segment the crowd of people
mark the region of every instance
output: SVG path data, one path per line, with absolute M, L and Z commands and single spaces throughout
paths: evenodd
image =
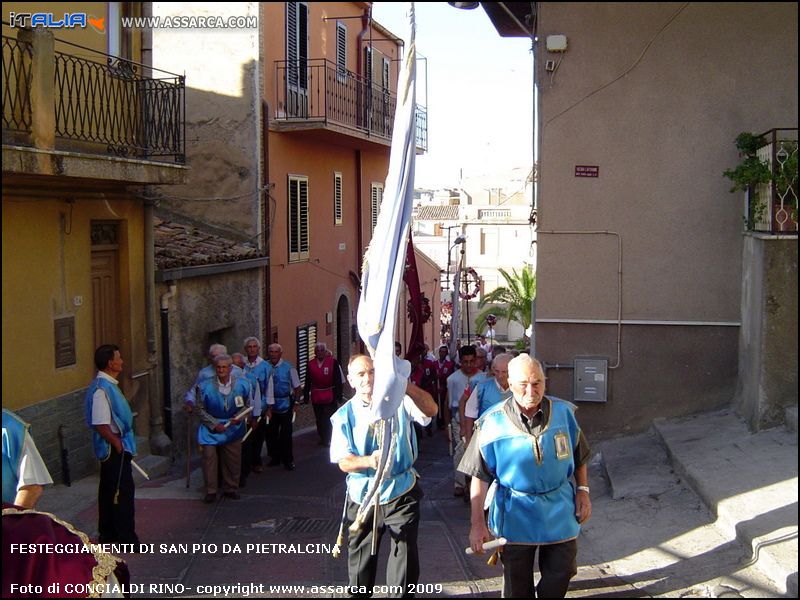
M 375 370 L 371 357 L 360 354 L 350 358 L 346 374 L 323 342 L 316 344 L 303 382 L 277 342 L 268 346 L 265 360 L 257 337 L 244 339 L 243 352 L 230 354 L 218 343 L 209 347 L 208 365 L 201 369 L 184 398 L 185 413 L 197 422 L 196 442 L 201 448 L 205 503 L 216 502 L 219 492 L 235 501 L 249 474 L 263 472 L 262 451 L 266 443 L 269 466 L 295 470 L 292 442 L 294 417 L 300 404 L 312 404 L 320 446 L 329 447 L 330 458 L 346 475 L 347 489 L 341 527 L 349 525 L 348 554 L 349 586 L 354 590 L 371 589 L 376 580 L 378 547 L 387 530 L 392 544 L 385 583 L 411 592 L 419 577 L 417 538 L 423 492 L 414 466 L 422 437 L 434 435 L 434 425 L 448 436 L 454 460 L 453 493 L 470 502 L 470 548 L 482 554 L 491 540 L 500 538 L 504 597 L 563 597 L 575 572 L 579 526 L 591 516 L 587 466 L 590 448 L 577 422 L 573 404 L 545 394 L 545 371 L 537 360 L 480 340 L 476 345 L 459 345 L 455 358 L 443 344 L 434 357 L 427 346 L 414 347 L 406 356 L 411 366 L 403 401 L 393 416 L 374 423 L 371 408 Z M 96 375 L 85 395 L 86 416 L 100 468 L 98 530 L 100 543 L 139 544 L 135 528 L 133 474 L 136 446 L 131 409 L 118 384 L 124 364 L 118 346 L 102 345 L 95 352 Z M 32 530 L 58 538 L 76 536 L 84 543 L 89 539 L 66 524 L 33 510 L 44 486 L 53 482 L 22 419 L 3 409 L 3 535 L 22 540 Z M 100 561 L 109 566 L 103 576 L 127 581 L 124 563 L 98 556 L 75 568 L 88 569 Z M 541 578 L 534 587 L 533 566 L 537 553 Z M 343 396 L 346 384 L 354 391 L 349 401 Z

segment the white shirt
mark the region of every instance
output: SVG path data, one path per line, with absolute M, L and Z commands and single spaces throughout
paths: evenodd
M 447 380 L 448 399 L 452 409 L 458 409 L 460 399 L 467 387 L 474 382 L 477 383 L 476 378 L 482 378 L 485 374 L 477 370 L 472 376 L 468 377 L 459 369 L 449 376 Z
M 115 435 L 119 435 L 120 431 L 112 418 L 110 400 L 105 392 L 102 388 L 98 388 L 93 395 L 92 412 L 92 425 L 109 425 L 112 431 Z M 120 385 L 118 381 L 101 370 L 97 375 L 98 378 L 104 379 L 116 385 Z
M 343 435 L 333 435 L 331 440 L 330 453 L 330 459 L 332 463 L 337 463 L 351 454 L 347 438 Z M 409 415 L 413 421 L 424 427 L 430 423 L 432 418 L 425 415 L 413 401 L 410 397 L 406 395 L 403 401 L 403 408 Z M 365 406 L 358 397 L 351 400 L 352 408 L 356 420 L 363 419 L 370 419 L 372 415 L 371 406 Z
M 467 401 L 464 413 L 465 417 L 477 420 L 479 407 L 478 404 L 478 386 L 476 385 L 472 390 L 470 397 Z M 503 389 L 497 382 L 496 378 L 492 378 L 496 387 L 502 393 L 509 391 Z
M 32 485 L 45 485 L 54 483 L 52 478 L 33 440 L 26 430 L 22 450 L 22 456 L 19 467 L 19 477 L 17 487 L 18 492 L 23 486 Z
M 290 379 L 292 390 L 299 388 L 301 386 L 298 374 L 296 369 L 293 366 L 290 371 Z M 266 405 L 274 405 L 273 377 L 270 377 L 267 388 L 267 394 Z M 276 369 L 284 362 L 281 358 L 278 363 L 272 368 Z

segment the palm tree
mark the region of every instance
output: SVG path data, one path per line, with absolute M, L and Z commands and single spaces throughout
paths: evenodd
M 530 267 L 525 266 L 519 273 L 516 269 L 512 269 L 512 275 L 500 267 L 499 271 L 506 283 L 484 296 L 478 306 L 482 308 L 489 304 L 493 304 L 481 312 L 476 319 L 476 329 L 480 330 L 489 314 L 494 314 L 499 318 L 505 318 L 509 321 L 515 321 L 521 324 L 526 331 L 531 324 L 531 309 L 536 290 L 536 279 Z

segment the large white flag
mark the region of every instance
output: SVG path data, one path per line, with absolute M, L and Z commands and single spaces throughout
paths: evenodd
M 371 242 L 365 256 L 362 275 L 362 289 L 357 318 L 359 333 L 374 360 L 375 376 L 373 391 L 372 413 L 375 420 L 389 418 L 395 414 L 403 399 L 410 370 L 409 362 L 395 356 L 394 347 L 397 313 L 405 266 L 412 207 L 416 150 L 416 101 L 415 70 L 416 62 L 414 5 L 409 2 L 407 12 L 409 29 L 408 42 L 398 84 L 398 101 L 395 113 L 389 169 L 384 190 L 384 196 Z

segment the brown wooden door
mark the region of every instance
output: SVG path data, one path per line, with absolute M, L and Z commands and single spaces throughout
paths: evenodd
M 119 281 L 118 268 L 119 260 L 118 249 L 104 249 L 102 250 L 93 250 L 91 258 L 91 271 L 93 306 L 94 337 L 95 349 L 102 344 L 121 344 L 119 288 Z

